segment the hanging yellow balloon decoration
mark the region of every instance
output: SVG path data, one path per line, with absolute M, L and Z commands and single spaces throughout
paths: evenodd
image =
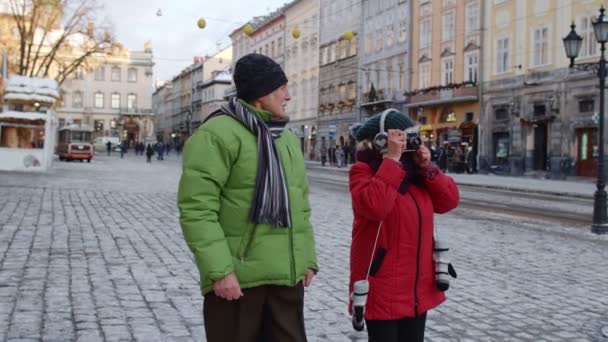
M 348 40 L 348 41 L 352 40 L 354 36 L 353 32 L 349 31 L 346 31 L 343 35 L 343 39 Z
M 243 32 L 248 36 L 249 36 L 253 33 L 254 29 L 253 28 L 250 24 L 248 24 L 243 28 Z
M 294 28 L 291 33 L 293 38 L 297 39 L 301 36 L 301 32 L 300 29 L 296 28 Z
M 197 21 L 197 25 L 200 29 L 204 29 L 206 27 L 206 23 L 205 19 L 202 18 Z

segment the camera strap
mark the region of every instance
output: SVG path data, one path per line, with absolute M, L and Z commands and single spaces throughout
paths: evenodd
M 382 225 L 382 221 L 380 221 L 378 228 L 377 233 L 374 244 L 372 252 L 370 258 L 370 260 L 367 273 L 365 279 L 368 280 L 370 273 L 372 265 L 374 258 L 375 253 L 377 246 L 378 241 Z

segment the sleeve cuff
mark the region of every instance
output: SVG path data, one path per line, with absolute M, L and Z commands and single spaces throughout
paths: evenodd
M 389 158 L 384 158 L 376 174 L 376 176 L 382 179 L 390 185 L 396 189 L 398 189 L 406 174 L 401 165 L 401 163 Z
M 420 173 L 424 179 L 428 180 L 432 180 L 440 171 L 440 170 L 435 164 L 429 163 L 430 164 L 423 168 L 420 168 Z

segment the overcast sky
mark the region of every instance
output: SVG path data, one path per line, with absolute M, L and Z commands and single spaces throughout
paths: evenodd
M 112 23 L 116 37 L 128 48 L 134 50 L 142 50 L 145 42 L 150 40 L 153 45 L 155 68 L 153 78 L 163 80 L 169 79 L 191 63 L 193 55 L 200 55 L 211 54 L 217 51 L 217 43 L 224 47 L 231 43 L 228 34 L 254 16 L 263 15 L 277 8 L 289 0 L 217 0 L 213 1 L 205 0 L 100 0 L 104 5 L 105 18 Z M 198 29 L 196 21 L 200 18 L 205 18 L 208 26 L 203 30 Z M 162 12 L 162 17 L 156 15 L 159 8 Z

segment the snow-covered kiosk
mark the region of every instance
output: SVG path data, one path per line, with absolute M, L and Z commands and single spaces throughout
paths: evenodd
M 56 135 L 56 128 L 57 122 L 54 105 L 59 97 L 58 86 L 54 80 L 10 75 L 6 84 L 4 91 L 2 111 L 0 115 L 0 170 L 23 171 L 43 171 L 49 168 L 53 160 Z

